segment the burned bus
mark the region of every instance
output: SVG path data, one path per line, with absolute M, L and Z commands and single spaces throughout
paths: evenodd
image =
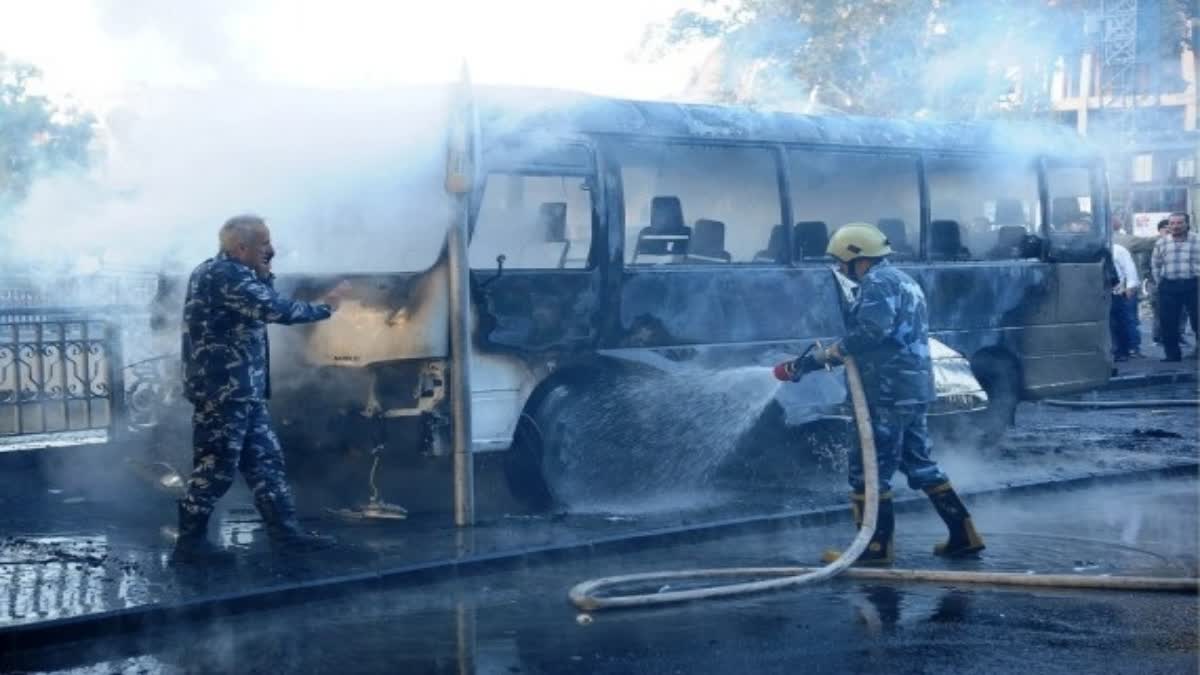
M 1095 388 L 1110 375 L 1103 259 L 1108 237 L 1104 168 L 1097 155 L 1069 130 L 791 115 L 741 109 L 527 92 L 490 92 L 479 100 L 483 174 L 470 199 L 471 397 L 474 453 L 504 452 L 510 485 L 535 502 L 560 497 L 572 486 L 606 477 L 616 491 L 656 468 L 628 457 L 668 443 L 735 443 L 715 433 L 698 440 L 687 428 L 741 404 L 734 400 L 697 401 L 704 385 L 732 369 L 760 366 L 842 333 L 843 286 L 823 255 L 829 234 L 845 221 L 875 222 L 891 239 L 897 263 L 921 283 L 929 299 L 937 362 L 938 414 L 969 413 L 994 436 L 1012 420 L 1017 401 Z M 295 367 L 338 371 L 275 406 L 293 445 L 331 439 L 318 457 L 347 452 L 348 434 L 313 433 L 313 427 L 358 431 L 357 447 L 384 447 L 383 453 L 446 457 L 448 439 L 448 324 L 447 255 L 430 267 L 410 274 L 354 277 L 362 303 L 306 331 Z M 820 392 L 784 387 L 774 396 L 788 426 L 845 416 L 844 393 L 834 377 Z M 344 418 L 330 418 L 333 382 L 348 406 Z
M 726 107 L 620 100 L 556 92 L 489 90 L 478 92 L 480 175 L 468 198 L 471 450 L 480 461 L 498 462 L 511 490 L 535 507 L 563 500 L 575 486 L 606 482 L 613 493 L 638 489 L 640 476 L 657 471 L 703 477 L 761 424 L 781 427 L 780 434 L 847 418 L 846 392 L 836 371 L 802 388 L 761 384 L 771 364 L 816 342 L 834 340 L 844 331 L 842 309 L 852 285 L 832 271 L 824 253 L 831 232 L 848 221 L 872 222 L 889 236 L 897 263 L 923 286 L 929 302 L 938 398 L 932 412 L 947 419 L 969 416 L 993 438 L 1012 421 L 1017 401 L 1095 388 L 1110 374 L 1103 261 L 1108 243 L 1106 180 L 1099 156 L 1066 129 L 807 116 Z M 394 201 L 424 205 L 422 214 L 387 222 L 399 242 L 386 245 L 366 232 L 383 230 L 369 218 L 339 223 L 339 246 L 365 248 L 385 260 L 400 260 L 405 236 L 436 241 L 428 263 L 287 275 L 287 254 L 279 260 L 281 290 L 312 299 L 345 278 L 354 292 L 330 321 L 273 331 L 274 412 L 295 479 L 347 502 L 364 496 L 368 474 L 407 505 L 445 504 L 450 492 L 451 365 L 449 255 L 442 240 L 451 211 L 441 190 L 397 181 Z M 164 334 L 177 335 L 182 279 L 165 279 L 156 306 Z M 277 240 L 287 242 L 289 225 L 279 222 Z

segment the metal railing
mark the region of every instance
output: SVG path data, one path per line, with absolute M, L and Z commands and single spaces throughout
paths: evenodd
M 113 405 L 122 389 L 118 368 L 120 332 L 106 308 L 90 308 L 79 310 L 24 307 L 0 310 L 0 451 L 33 442 L 37 445 L 69 445 L 107 440 L 117 415 Z

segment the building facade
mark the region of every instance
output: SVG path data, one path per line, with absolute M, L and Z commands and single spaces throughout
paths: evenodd
M 1091 15 L 1088 47 L 1078 54 L 1064 56 L 1051 82 L 1051 105 L 1057 119 L 1110 148 L 1109 181 L 1115 213 L 1120 214 L 1125 228 L 1139 235 L 1153 235 L 1157 222 L 1173 211 L 1187 211 L 1195 221 L 1200 203 L 1200 130 L 1198 124 L 1200 58 L 1197 53 L 1200 20 L 1195 3 L 1164 2 L 1160 0 L 1104 0 Z

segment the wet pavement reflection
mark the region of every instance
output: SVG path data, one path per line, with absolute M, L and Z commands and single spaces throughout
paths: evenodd
M 148 672 L 662 673 L 851 672 L 874 670 L 903 673 L 956 672 L 1197 672 L 1198 609 L 1195 595 L 1014 589 L 927 584 L 891 584 L 843 581 L 764 595 L 642 610 L 624 610 L 583 616 L 566 602 L 566 589 L 587 577 L 687 567 L 810 563 L 825 545 L 845 542 L 852 533 L 845 522 L 616 555 L 580 557 L 406 588 L 367 591 L 342 598 L 152 630 L 126 639 L 112 639 L 12 655 L 9 667 L 36 672 Z M 999 496 L 975 503 L 975 512 L 990 547 L 979 560 L 943 561 L 928 553 L 943 531 L 933 512 L 923 509 L 897 515 L 898 567 L 1179 576 L 1199 573 L 1197 480 L 1186 478 L 1021 497 Z
M 167 606 L 188 600 L 340 575 L 367 574 L 396 567 L 585 542 L 729 518 L 836 507 L 839 522 L 845 523 L 843 478 L 837 463 L 782 461 L 749 466 L 706 490 L 675 494 L 663 490 L 645 499 L 578 504 L 568 513 L 533 515 L 497 508 L 481 509 L 481 522 L 473 531 L 458 531 L 445 518 L 416 515 L 405 521 L 361 523 L 324 518 L 307 520 L 310 525 L 338 535 L 345 544 L 334 551 L 284 561 L 269 554 L 256 513 L 233 495 L 211 535 L 239 554 L 235 565 L 225 568 L 171 566 L 169 559 L 174 508 L 167 498 L 141 501 L 120 511 L 58 491 L 29 501 L 3 495 L 3 535 L 0 539 L 0 627 L 144 606 Z M 1043 406 L 1023 405 L 1018 427 L 1000 449 L 985 452 L 942 445 L 937 452 L 957 485 L 967 494 L 1022 483 L 1196 463 L 1196 416 L 1190 410 L 1071 413 Z M 1169 495 L 1142 495 L 1138 513 L 1126 503 L 1089 500 L 1087 508 L 1066 507 L 1056 516 L 1063 524 L 1047 534 L 1045 513 L 1015 505 L 999 520 L 983 524 L 989 543 L 986 565 L 993 569 L 1074 571 L 1080 573 L 1175 573 L 1194 568 L 1195 550 L 1173 550 L 1171 541 L 1194 547 L 1194 537 L 1179 539 Z M 901 567 L 928 564 L 926 552 L 941 535 L 939 523 L 918 518 L 911 527 L 902 524 Z M 1142 395 L 1160 398 L 1194 395 L 1194 386 L 1149 388 Z M 1094 541 L 1082 520 L 1111 534 Z M 481 483 L 500 479 L 483 468 L 478 476 Z M 840 533 L 825 543 L 839 543 L 849 538 Z M 1070 560 L 1063 560 L 1063 543 L 1069 541 Z M 1140 549 L 1138 541 L 1156 541 L 1159 545 Z M 768 558 L 793 545 L 771 548 Z M 807 565 L 814 556 L 797 554 Z M 900 488 L 898 496 L 916 497 Z M 764 562 L 756 552 L 752 564 Z

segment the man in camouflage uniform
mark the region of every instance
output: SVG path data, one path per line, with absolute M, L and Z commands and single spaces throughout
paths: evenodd
M 216 501 L 230 488 L 236 469 L 245 477 L 274 547 L 288 552 L 332 545 L 333 539 L 304 532 L 298 525 L 293 500 L 285 478 L 282 448 L 271 426 L 267 403 L 270 393 L 267 323 L 297 324 L 329 318 L 345 287 L 337 288 L 326 297 L 329 304 L 312 304 L 281 297 L 274 289 L 270 263 L 274 253 L 266 223 L 258 216 L 246 215 L 230 218 L 220 230 L 220 254 L 199 264 L 189 279 L 183 315 L 182 355 L 186 398 L 194 404 L 193 426 L 194 468 L 179 508 L 179 535 L 174 553 L 177 560 L 229 557 L 206 539 L 207 524 Z
M 985 547 L 967 511 L 945 475 L 931 457 L 931 444 L 926 420 L 929 405 L 935 398 L 928 338 L 928 314 L 924 293 L 913 279 L 890 264 L 886 257 L 893 252 L 885 236 L 871 224 L 853 223 L 840 228 L 831 238 L 826 253 L 836 258 L 841 272 L 858 283 L 858 295 L 846 314 L 847 336 L 827 348 L 775 366 L 778 379 L 795 382 L 808 372 L 842 361 L 844 354 L 855 357 L 866 394 L 877 451 L 880 491 L 877 527 L 866 551 L 858 559 L 859 564 L 886 564 L 893 561 L 894 515 L 890 479 L 898 467 L 906 476 L 910 488 L 924 490 L 949 529 L 949 540 L 936 546 L 933 553 L 944 556 L 962 556 L 976 553 Z M 865 494 L 861 453 L 851 451 L 849 466 L 852 511 L 857 526 L 861 527 Z M 828 550 L 823 557 L 829 563 L 841 554 Z

